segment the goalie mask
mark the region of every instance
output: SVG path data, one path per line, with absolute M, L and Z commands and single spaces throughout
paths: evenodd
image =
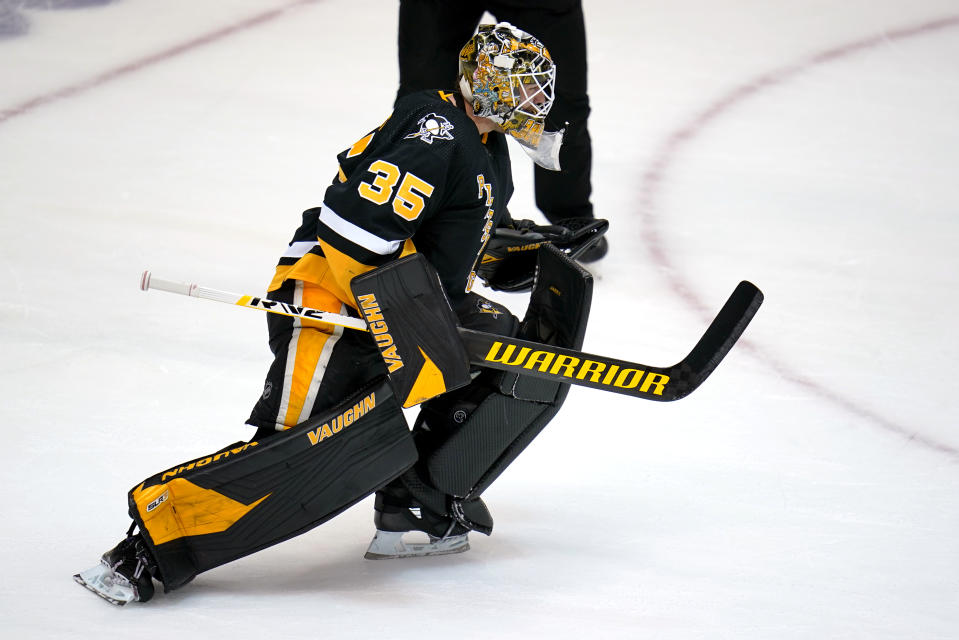
M 556 69 L 549 53 L 541 42 L 529 34 L 504 21 L 495 25 L 479 25 L 477 32 L 461 50 L 459 59 L 460 89 L 477 116 L 489 118 L 520 143 L 537 164 L 545 168 L 559 170 L 558 156 L 563 132 L 544 132 L 545 119 L 553 103 Z

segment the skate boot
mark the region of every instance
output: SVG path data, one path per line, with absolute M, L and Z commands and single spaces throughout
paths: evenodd
M 157 568 L 140 534 L 134 534 L 132 525 L 126 538 L 112 549 L 103 554 L 100 564 L 73 576 L 75 581 L 111 603 L 120 606 L 132 601 L 147 602 L 154 594 L 153 575 L 157 573 Z
M 365 555 L 366 559 L 382 559 L 453 554 L 469 550 L 468 529 L 454 518 L 432 511 L 418 502 L 398 479 L 376 492 L 374 508 L 374 521 L 377 531 Z M 417 537 L 422 540 L 416 541 L 410 539 Z

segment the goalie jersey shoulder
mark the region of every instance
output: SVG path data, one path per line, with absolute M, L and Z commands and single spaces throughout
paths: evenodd
M 368 133 L 338 155 L 339 173 L 324 195 L 324 209 L 329 220 L 335 215 L 384 241 L 383 247 L 395 251 L 400 241 L 412 237 L 439 213 L 445 221 L 453 215 L 481 222 L 486 212 L 481 184 L 504 172 L 498 164 L 493 168 L 491 157 L 499 154 L 494 145 L 484 145 L 471 119 L 452 102 L 452 94 L 435 91 L 422 91 L 398 99 L 393 113 L 380 127 Z M 319 229 L 320 239 L 325 239 L 323 225 Z M 365 237 L 361 232 L 356 238 Z
M 444 92 L 424 91 L 406 96 L 397 101 L 394 111 L 380 127 L 368 133 L 339 155 L 340 168 L 339 181 L 346 182 L 356 178 L 357 171 L 364 172 L 379 160 L 380 167 L 389 172 L 383 162 L 389 163 L 404 171 L 418 170 L 417 176 L 435 186 L 449 171 L 471 155 L 468 149 L 464 155 L 460 150 L 477 144 L 474 126 L 465 113 L 451 103 L 452 95 Z
M 303 224 L 295 235 L 290 248 L 309 247 L 309 253 L 336 262 L 331 272 L 356 275 L 413 251 L 422 252 L 438 272 L 448 294 L 468 290 L 474 264 L 512 191 L 508 152 L 503 134 L 492 134 L 482 139 L 473 121 L 452 100 L 452 94 L 426 90 L 399 98 L 389 119 L 336 156 L 340 165 L 319 206 L 304 212 Z M 275 277 L 271 286 L 291 277 L 319 283 L 319 267 L 307 274 L 304 269 L 286 271 Z M 301 259 L 302 251 L 284 258 L 291 266 Z M 349 302 L 345 287 L 341 287 L 342 300 Z

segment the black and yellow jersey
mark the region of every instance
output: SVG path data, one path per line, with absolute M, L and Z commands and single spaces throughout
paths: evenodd
M 509 157 L 504 134 L 496 132 L 480 136 L 475 125 L 447 92 L 424 91 L 401 97 L 389 119 L 338 155 L 339 169 L 320 206 L 304 211 L 302 223 L 279 263 L 269 291 L 274 291 L 290 278 L 320 285 L 343 302 L 356 308 L 348 283 L 353 277 L 414 251 L 421 252 L 435 268 L 453 305 L 470 289 L 484 247 L 494 228 L 508 220 L 507 203 L 513 191 Z

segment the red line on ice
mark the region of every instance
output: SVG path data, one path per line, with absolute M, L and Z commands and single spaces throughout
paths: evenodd
M 921 24 L 885 32 L 881 34 L 844 44 L 818 53 L 796 63 L 766 73 L 736 87 L 707 106 L 705 110 L 667 137 L 653 158 L 641 181 L 639 210 L 643 228 L 643 241 L 655 264 L 663 268 L 671 289 L 692 308 L 706 319 L 711 318 L 713 311 L 706 306 L 672 263 L 658 228 L 659 219 L 656 203 L 663 179 L 675 157 L 709 125 L 738 104 L 771 87 L 784 83 L 817 66 L 836 61 L 891 41 L 932 33 L 947 28 L 959 26 L 959 16 L 951 16 Z M 888 430 L 935 450 L 959 459 L 959 449 L 925 436 L 903 425 L 891 420 L 816 382 L 793 370 L 754 344 L 745 341 L 736 348 L 745 348 L 772 368 L 784 378 L 860 417 Z
M 159 52 L 112 69 L 84 81 L 35 97 L 20 104 L 0 111 L 0 124 L 18 116 L 24 115 L 39 107 L 81 94 L 101 86 L 116 79 L 133 73 L 235 34 L 261 25 L 279 17 L 289 10 L 302 5 L 311 4 L 319 0 L 297 0 L 283 6 L 256 15 Z

